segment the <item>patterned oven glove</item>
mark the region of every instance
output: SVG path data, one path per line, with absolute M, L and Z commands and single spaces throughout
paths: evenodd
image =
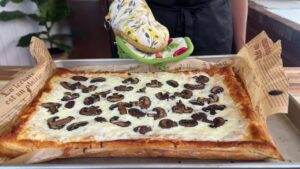
M 122 58 L 126 58 L 130 57 L 135 59 L 143 63 L 148 64 L 154 64 L 163 67 L 166 63 L 179 61 L 186 58 L 192 53 L 193 49 L 193 45 L 191 41 L 188 37 L 182 38 L 170 38 L 168 29 L 157 21 L 154 17 L 150 9 L 145 0 L 114 0 L 111 4 L 109 8 L 109 12 L 106 17 L 106 19 L 110 24 L 116 36 L 116 39 L 119 56 Z
M 109 8 L 109 12 L 105 18 L 110 24 L 113 30 L 115 35 L 121 37 L 141 51 L 148 53 L 154 53 L 163 50 L 167 45 L 169 37 L 169 32 L 167 28 L 156 21 L 152 13 L 145 0 L 114 0 L 111 4 Z

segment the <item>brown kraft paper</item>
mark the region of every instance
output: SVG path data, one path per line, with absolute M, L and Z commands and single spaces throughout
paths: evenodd
M 283 70 L 281 55 L 281 46 L 280 41 L 275 43 L 270 40 L 265 32 L 263 32 L 248 43 L 240 51 L 234 58 L 221 61 L 217 63 L 205 62 L 199 59 L 192 58 L 176 63 L 168 64 L 168 70 L 190 70 L 195 69 L 199 70 L 214 67 L 232 66 L 237 74 L 243 82 L 249 94 L 254 108 L 263 118 L 276 113 L 287 113 L 288 101 L 288 82 Z M 0 123 L 2 133 L 10 127 L 13 123 L 13 119 L 20 113 L 21 109 L 30 103 L 44 85 L 47 80 L 52 74 L 55 68 L 47 49 L 42 41 L 33 37 L 30 47 L 30 52 L 37 62 L 37 65 L 33 68 L 15 78 L 0 91 L 0 103 L 2 107 L 0 111 Z M 35 163 L 47 161 L 59 158 L 63 158 L 63 150 L 57 149 L 44 149 L 25 154 L 14 159 L 3 158 L 1 161 L 10 164 Z M 119 71 L 142 72 L 152 72 L 159 71 L 156 67 L 138 64 L 125 65 L 87 66 L 73 68 L 70 70 L 101 71 Z M 78 155 L 87 154 L 88 151 L 94 153 L 101 152 L 101 150 L 91 150 L 85 151 L 78 150 Z

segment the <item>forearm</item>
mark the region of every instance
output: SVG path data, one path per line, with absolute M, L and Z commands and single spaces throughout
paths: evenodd
M 236 46 L 236 50 L 240 50 L 245 43 L 246 41 L 246 30 L 247 24 L 248 6 L 248 0 L 231 0 L 232 15 L 233 21 L 234 39 L 235 44 Z

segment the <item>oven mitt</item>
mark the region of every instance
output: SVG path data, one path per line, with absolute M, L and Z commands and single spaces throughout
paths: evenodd
M 132 58 L 136 60 L 145 64 L 149 64 L 156 65 L 163 69 L 165 68 L 166 63 L 173 62 L 177 62 L 186 58 L 193 52 L 194 47 L 190 39 L 191 38 L 186 37 L 182 38 L 183 37 L 177 38 L 170 38 L 170 39 L 166 48 L 159 52 L 153 53 L 144 53 L 137 49 L 129 43 L 122 38 L 118 36 L 116 36 L 116 40 L 118 52 L 120 58 Z
M 169 37 L 169 33 L 168 29 L 157 21 L 154 17 L 151 10 L 147 4 L 145 0 L 114 0 L 110 5 L 109 12 L 105 18 L 110 24 L 113 30 L 115 35 L 121 37 L 141 51 L 148 53 L 154 53 L 163 50 L 167 46 Z

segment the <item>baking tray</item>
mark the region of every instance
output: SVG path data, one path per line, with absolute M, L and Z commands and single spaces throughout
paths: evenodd
M 267 122 L 270 133 L 278 146 L 280 151 L 285 158 L 285 162 L 271 160 L 254 162 L 240 161 L 234 161 L 206 160 L 188 159 L 166 158 L 84 158 L 60 159 L 40 164 L 16 166 L 4 166 L 11 168 L 300 168 L 300 104 L 290 95 L 289 106 L 289 110 L 288 114 L 275 114 L 268 118 Z M 71 67 L 84 66 L 107 65 L 114 64 L 112 65 L 132 64 L 136 64 L 137 62 L 131 59 L 77 59 L 73 60 L 55 60 L 56 67 Z M 195 56 L 206 61 L 216 61 L 233 57 L 234 55 L 219 55 L 215 56 Z

